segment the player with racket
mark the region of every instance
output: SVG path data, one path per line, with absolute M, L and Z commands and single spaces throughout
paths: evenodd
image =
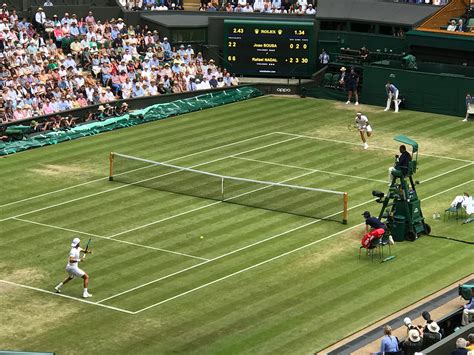
M 368 147 L 367 138 L 371 136 L 372 132 L 372 128 L 370 124 L 369 123 L 367 116 L 361 114 L 363 113 L 359 112 L 356 115 L 354 124 L 352 124 L 348 126 L 349 130 L 358 130 L 360 134 L 364 149 L 368 149 Z
M 70 281 L 75 277 L 79 277 L 83 279 L 84 288 L 83 293 L 84 298 L 92 297 L 92 294 L 88 293 L 88 288 L 89 278 L 88 274 L 78 267 L 78 263 L 83 261 L 88 253 L 93 253 L 89 250 L 91 239 L 87 242 L 85 250 L 80 247 L 80 240 L 77 236 L 72 240 L 71 249 L 69 253 L 68 262 L 66 266 L 67 277 L 55 287 L 56 293 L 61 293 L 61 287 Z M 81 252 L 83 254 L 81 257 Z

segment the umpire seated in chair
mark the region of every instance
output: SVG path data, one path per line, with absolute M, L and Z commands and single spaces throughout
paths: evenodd
M 410 163 L 412 160 L 412 158 L 410 154 L 407 150 L 405 145 L 401 145 L 399 148 L 400 156 L 398 155 L 395 156 L 396 160 L 394 167 L 390 167 L 388 170 L 389 174 L 388 173 L 389 181 L 389 187 L 391 184 L 391 182 L 394 174 L 392 173 L 395 171 L 399 171 L 404 176 L 410 175 L 409 167 Z

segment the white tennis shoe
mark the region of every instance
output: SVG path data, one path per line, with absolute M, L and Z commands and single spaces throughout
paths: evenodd
M 83 298 L 87 298 L 92 297 L 92 294 L 88 293 L 89 292 L 84 292 L 83 294 Z
M 57 293 L 61 293 L 60 287 L 58 286 L 54 287 L 54 288 L 56 292 Z
M 367 147 L 369 147 L 367 143 L 366 144 L 365 142 L 363 147 L 365 150 L 369 148 Z

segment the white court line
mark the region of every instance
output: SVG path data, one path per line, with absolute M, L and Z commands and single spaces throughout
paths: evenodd
M 108 176 L 74 185 L 56 190 L 41 194 L 19 200 L 4 204 L 0 206 L 0 208 L 24 202 L 53 194 L 71 189 L 93 183 L 99 181 L 104 180 L 108 180 Z M 165 161 L 165 163 L 169 163 L 178 160 L 190 157 L 196 155 L 208 152 L 214 150 L 220 149 L 242 143 L 252 140 L 261 138 L 269 135 L 276 134 L 273 132 L 249 138 L 231 143 L 216 147 L 189 154 L 175 158 Z M 138 168 L 118 174 L 115 176 L 121 175 L 132 172 L 138 170 L 145 168 Z
M 437 175 L 426 179 L 421 181 L 421 183 L 424 183 L 437 178 L 451 173 L 469 166 L 474 165 L 474 163 L 469 163 L 462 166 L 455 168 L 443 173 Z
M 194 292 L 206 287 L 240 274 L 278 259 L 324 241 L 329 239 L 365 224 L 364 222 L 348 228 L 312 242 L 299 247 L 266 260 L 243 269 L 223 277 L 179 294 L 136 311 L 132 314 L 137 314 L 149 309 L 160 305 Z M 435 194 L 421 200 L 422 201 L 435 197 L 439 195 L 460 187 L 470 183 L 474 181 L 473 179 Z
M 313 245 L 317 244 L 340 234 L 341 234 L 365 224 L 364 222 L 351 227 L 350 227 L 338 232 L 323 238 L 304 245 L 295 249 L 289 251 L 276 256 L 230 274 L 197 287 L 174 296 L 154 304 L 148 306 L 136 311 L 132 314 L 137 314 L 152 308 L 171 301 L 214 284 L 258 267 L 288 255 L 296 252 Z
M 312 136 L 297 134 L 285 132 L 274 132 L 279 134 L 292 136 L 317 140 L 343 144 L 350 145 L 361 146 L 361 144 L 357 143 L 339 140 Z M 424 153 L 419 153 L 419 155 L 443 159 L 466 162 L 467 163 L 474 163 L 474 161 L 470 160 L 462 159 L 451 157 L 441 156 Z M 397 150 L 389 148 L 370 145 L 370 147 L 375 149 L 395 152 Z
M 422 201 L 430 199 L 438 196 L 446 192 L 448 192 L 452 190 L 456 189 L 460 187 L 468 184 L 474 182 L 474 179 L 472 179 L 468 181 L 455 186 L 442 191 L 425 198 L 420 201 Z
M 97 302 L 101 303 L 106 301 L 136 290 L 157 282 L 161 281 L 168 278 L 203 265 L 223 258 L 241 251 L 266 242 L 280 237 L 290 233 L 322 221 L 322 220 L 330 218 L 343 212 L 339 211 L 325 217 L 321 219 L 316 219 L 312 221 L 302 225 L 266 238 L 234 250 L 221 255 L 214 258 L 210 259 L 206 262 L 198 264 L 192 266 L 165 276 L 159 278 L 146 283 L 124 291 L 114 295 L 108 297 Z M 375 201 L 372 199 L 367 201 L 351 207 L 348 210 L 354 209 L 366 204 Z
M 135 314 L 134 312 L 124 309 L 116 307 L 101 304 L 87 300 L 59 293 L 54 292 L 39 288 L 21 284 L 14 282 L 6 280 L 0 280 L 0 282 L 18 287 L 41 292 L 73 300 L 88 304 L 105 308 L 112 310 L 121 312 L 129 314 Z
M 6 218 L 0 219 L 0 222 L 15 218 L 20 217 L 38 212 L 67 204 L 106 193 L 117 190 L 136 185 L 140 183 L 158 178 L 167 175 L 175 173 L 176 172 L 168 173 L 139 181 L 132 183 L 123 185 L 110 189 L 98 192 L 77 198 L 66 201 L 48 206 Z M 232 155 L 233 156 L 250 152 L 265 148 L 297 139 L 301 137 L 292 137 L 292 138 L 258 147 L 236 154 Z M 227 159 L 232 156 L 229 156 L 231 155 L 223 157 L 191 166 L 190 168 L 194 168 L 198 167 L 219 161 Z
M 117 242 L 135 246 L 159 251 L 168 253 L 187 257 L 197 259 L 204 260 L 208 261 L 209 259 L 204 258 L 192 255 L 174 251 L 166 249 L 154 247 L 128 241 L 116 239 L 111 239 L 108 237 L 98 235 L 67 228 L 62 227 L 38 222 L 19 218 L 14 218 L 14 220 L 22 221 L 23 222 L 51 228 L 70 232 L 85 235 L 96 238 L 109 240 Z
M 261 163 L 266 164 L 286 167 L 314 172 L 314 173 L 318 172 L 331 175 L 340 176 L 357 179 L 372 181 L 376 182 L 385 183 L 386 185 L 387 181 L 385 180 L 381 180 L 363 177 L 352 175 L 332 172 L 323 170 L 307 168 L 298 166 L 279 163 L 262 160 L 233 156 L 231 157 L 234 158 L 244 160 Z
M 173 215 L 150 223 L 117 233 L 108 237 L 109 238 L 114 238 L 117 236 L 141 229 L 160 223 L 182 216 L 191 213 L 225 202 L 230 201 L 234 199 L 262 190 L 266 189 L 271 187 L 271 185 L 266 185 L 266 186 L 256 189 L 240 194 L 236 196 L 230 197 L 223 200 L 214 202 L 203 206 L 179 213 L 180 214 Z M 283 183 L 306 176 L 314 172 L 308 172 L 291 178 L 280 181 L 277 183 Z

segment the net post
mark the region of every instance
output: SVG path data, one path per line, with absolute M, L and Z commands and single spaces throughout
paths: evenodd
M 112 152 L 110 152 L 109 157 L 109 181 L 113 181 L 114 161 L 114 153 Z
M 344 192 L 343 197 L 343 218 L 342 222 L 343 224 L 347 224 L 348 218 L 348 193 L 346 192 Z

